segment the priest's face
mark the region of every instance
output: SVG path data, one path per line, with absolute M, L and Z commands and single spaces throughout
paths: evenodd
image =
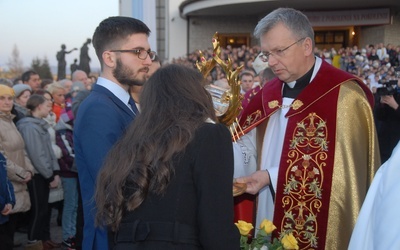
M 309 64 L 306 63 L 311 55 L 313 58 L 312 49 L 312 43 L 310 47 L 311 38 L 296 37 L 287 27 L 280 23 L 274 27 L 260 37 L 261 48 L 264 55 L 268 55 L 267 59 L 269 66 L 277 77 L 284 82 L 291 82 L 296 80 L 303 76 L 310 68 Z

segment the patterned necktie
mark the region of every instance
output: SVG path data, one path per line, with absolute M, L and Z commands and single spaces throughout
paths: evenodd
M 128 103 L 130 106 L 134 114 L 138 114 L 139 113 L 137 108 L 135 102 L 132 97 L 130 97 Z

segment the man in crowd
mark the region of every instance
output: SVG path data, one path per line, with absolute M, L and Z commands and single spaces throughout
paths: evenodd
M 254 82 L 254 73 L 253 73 L 250 71 L 243 71 L 240 75 L 239 80 L 240 78 L 241 84 L 241 93 L 244 94 L 253 88 Z
M 30 86 L 33 92 L 34 92 L 41 88 L 41 79 L 38 73 L 32 70 L 27 70 L 29 71 L 24 72 L 21 77 L 22 83 L 26 84 Z
M 87 90 L 91 90 L 92 84 L 91 80 L 88 77 L 88 76 L 86 72 L 82 70 L 77 70 L 73 73 L 71 78 L 72 82 L 82 82 Z
M 313 54 L 315 44 L 313 29 L 307 17 L 297 10 L 286 8 L 279 8 L 262 19 L 255 28 L 254 36 L 260 39 L 262 53 L 261 57 L 269 66 L 277 77 L 264 86 L 252 100 L 243 112 L 239 123 L 246 134 L 238 140 L 235 151 L 241 153 L 235 155 L 235 169 L 258 169 L 248 176 L 237 178 L 237 182 L 247 184 L 247 193 L 258 194 L 257 225 L 265 218 L 272 220 L 277 228 L 276 237 L 292 232 L 301 249 L 347 249 L 351 233 L 369 185 L 377 168 L 380 164 L 378 147 L 372 111 L 373 97 L 368 88 L 356 77 L 333 67 Z M 254 144 L 248 143 L 251 133 L 256 133 Z

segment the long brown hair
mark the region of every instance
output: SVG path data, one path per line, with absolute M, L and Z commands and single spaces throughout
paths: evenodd
M 173 157 L 182 152 L 192 139 L 197 128 L 209 118 L 215 121 L 215 113 L 210 95 L 204 88 L 205 80 L 199 72 L 184 66 L 176 65 L 168 65 L 155 72 L 145 84 L 140 99 L 142 111 L 135 119 L 121 138 L 110 151 L 99 175 L 95 197 L 98 209 L 96 221 L 98 225 L 105 225 L 110 226 L 112 230 L 116 230 L 125 212 L 134 210 L 142 203 L 148 193 L 163 194 L 174 172 L 174 167 L 172 163 Z

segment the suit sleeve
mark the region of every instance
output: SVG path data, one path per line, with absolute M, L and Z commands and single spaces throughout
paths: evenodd
M 75 157 L 78 159 L 78 165 L 79 175 L 83 171 L 87 172 L 92 182 L 96 184 L 96 179 L 99 171 L 108 152 L 121 135 L 125 129 L 122 124 L 120 115 L 118 113 L 114 108 L 106 102 L 99 102 L 101 101 L 90 104 L 81 107 L 81 114 L 77 117 L 82 121 L 77 122 L 74 130 L 75 136 L 74 141 L 76 153 Z M 85 169 L 81 168 L 85 165 Z M 94 109 L 93 106 L 97 106 Z

